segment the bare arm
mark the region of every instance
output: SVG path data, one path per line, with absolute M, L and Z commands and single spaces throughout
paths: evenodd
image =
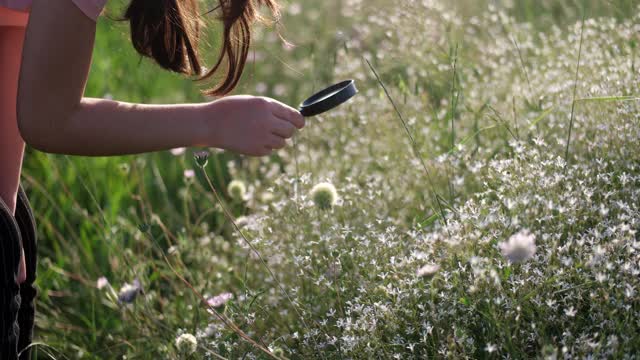
M 225 148 L 251 155 L 263 155 L 284 146 L 284 140 L 293 134 L 293 125 L 300 128 L 305 124 L 298 112 L 285 105 L 270 99 L 250 97 L 234 97 L 211 103 L 170 105 L 155 105 L 135 104 L 99 99 L 83 98 L 94 42 L 96 24 L 82 13 L 70 0 L 34 0 L 24 45 L 18 96 L 18 123 L 23 138 L 32 146 L 46 152 L 93 156 L 129 154 L 160 150 L 183 146 L 211 146 Z M 237 144 L 246 139 L 254 140 L 249 143 Z

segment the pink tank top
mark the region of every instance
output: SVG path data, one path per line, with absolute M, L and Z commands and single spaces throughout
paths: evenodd
M 87 16 L 95 21 L 98 17 L 102 11 L 107 1 L 108 0 L 70 0 Z M 32 0 L 0 0 L 0 7 L 3 7 L 15 10 L 24 11 L 28 11 L 31 6 Z

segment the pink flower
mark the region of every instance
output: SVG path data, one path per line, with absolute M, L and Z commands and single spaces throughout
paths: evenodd
M 98 289 L 101 289 L 109 285 L 109 283 L 106 277 L 101 277 L 97 280 L 97 284 L 96 285 Z
M 188 170 L 184 170 L 184 177 L 188 179 L 190 179 L 194 177 L 195 175 L 195 171 L 191 169 L 186 169 Z
M 213 297 L 209 298 L 207 302 L 209 306 L 216 308 L 221 306 L 225 304 L 232 299 L 233 299 L 233 294 L 228 292 L 225 292 Z

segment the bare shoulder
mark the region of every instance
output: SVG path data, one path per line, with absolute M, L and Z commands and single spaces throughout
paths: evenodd
M 33 0 L 30 17 L 26 32 L 21 63 L 18 97 L 18 122 L 24 139 L 33 144 L 45 138 L 55 125 L 50 119 L 67 119 L 81 101 L 84 91 L 92 56 L 95 34 L 96 23 L 90 18 L 71 0 Z

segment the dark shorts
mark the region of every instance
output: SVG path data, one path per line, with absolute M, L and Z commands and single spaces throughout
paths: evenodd
M 36 290 L 33 284 L 36 276 L 36 235 L 34 218 L 27 198 L 22 188 L 20 188 L 16 206 L 15 218 L 0 197 L 0 356 L 1 360 L 29 359 L 34 323 Z M 20 248 L 21 243 L 24 248 L 27 275 L 25 283 L 17 284 L 17 279 L 21 253 Z

